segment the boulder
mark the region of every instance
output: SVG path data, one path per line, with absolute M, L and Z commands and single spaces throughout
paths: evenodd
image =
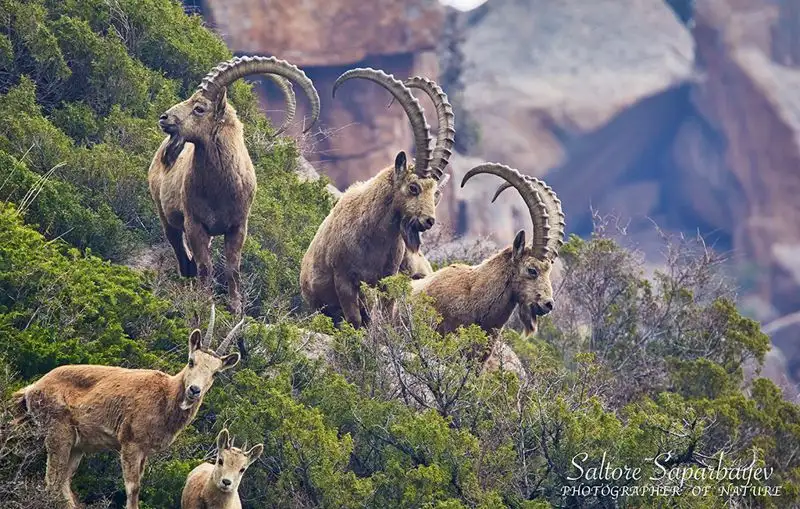
M 480 143 L 470 154 L 490 160 L 502 161 L 536 175 L 562 162 L 566 154 L 577 148 L 571 141 L 602 126 L 627 107 L 685 81 L 691 74 L 693 57 L 691 35 L 662 0 L 563 0 L 556 2 L 548 0 L 490 0 L 484 14 L 467 28 L 463 49 L 464 104 L 480 127 Z

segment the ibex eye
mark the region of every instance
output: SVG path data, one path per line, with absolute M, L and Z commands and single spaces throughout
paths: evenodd
M 221 467 L 223 464 L 223 459 L 221 458 L 218 459 L 218 463 Z
M 538 276 L 538 271 L 536 268 L 530 267 L 528 269 L 528 273 L 531 277 L 535 277 L 534 278 Z
M 188 367 L 191 368 L 195 367 L 194 366 L 194 362 L 191 358 L 188 363 Z
M 241 468 L 239 472 L 242 473 L 245 471 L 245 468 Z
M 413 183 L 411 185 L 410 183 L 409 189 L 410 193 L 415 196 L 419 194 L 420 193 L 420 189 L 418 185 Z
M 199 106 L 195 106 L 194 111 L 196 114 L 201 115 L 205 112 L 205 108 L 201 106 L 197 105 Z

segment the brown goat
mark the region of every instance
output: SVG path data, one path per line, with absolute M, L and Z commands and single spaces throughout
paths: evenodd
M 150 191 L 158 212 L 164 232 L 175 253 L 181 275 L 187 277 L 199 276 L 204 286 L 208 286 L 213 272 L 210 245 L 213 236 L 225 236 L 226 274 L 230 298 L 229 308 L 238 315 L 242 310 L 239 272 L 242 248 L 246 239 L 249 213 L 256 190 L 256 175 L 244 139 L 243 126 L 234 109 L 227 101 L 226 87 L 240 78 L 255 74 L 275 74 L 298 82 L 310 98 L 312 106 L 312 126 L 319 114 L 319 98 L 310 79 L 296 66 L 272 57 L 237 57 L 214 68 L 203 80 L 197 91 L 188 99 L 172 107 L 161 116 L 159 125 L 169 136 L 162 142 L 151 163 L 148 176 Z M 289 101 L 287 120 L 294 115 L 293 93 L 287 81 L 276 80 Z
M 499 187 L 492 200 L 493 203 L 502 191 L 512 186 L 518 190 L 528 207 L 533 225 L 533 238 L 530 246 L 526 245 L 524 229 L 518 232 L 511 247 L 505 248 L 477 266 L 454 264 L 439 270 L 427 277 L 412 282 L 412 294 L 424 293 L 433 298 L 433 306 L 443 318 L 439 328 L 442 333 L 451 332 L 461 326 L 477 324 L 493 337 L 502 329 L 516 306 L 528 334 L 536 333 L 537 317 L 545 315 L 554 309 L 553 291 L 550 276 L 552 265 L 563 242 L 564 217 L 558 197 L 546 184 L 538 179 L 520 174 L 517 170 L 495 163 L 487 163 L 473 168 L 464 176 L 461 187 L 476 174 L 492 173 L 508 181 Z
M 128 509 L 137 509 L 141 479 L 147 458 L 150 454 L 166 449 L 176 437 L 194 418 L 206 393 L 213 384 L 215 374 L 233 367 L 239 362 L 239 353 L 223 355 L 245 320 L 236 324 L 215 352 L 209 349 L 214 323 L 214 308 L 205 339 L 197 329 L 190 334 L 188 365 L 173 377 L 160 371 L 93 365 L 68 365 L 53 369 L 36 382 L 16 392 L 12 396 L 18 424 L 30 420 L 42 431 L 47 454 L 46 484 L 49 490 L 60 491 L 68 508 L 75 508 L 79 501 L 70 486 L 72 478 L 84 454 L 108 450 L 119 451 Z
M 342 74 L 334 83 L 334 94 L 342 83 L 352 78 L 361 78 L 373 81 L 387 89 L 404 109 L 411 122 L 416 148 L 415 164 L 408 166 L 405 152 L 398 152 L 393 167 L 385 168 L 368 181 L 355 183 L 348 188 L 319 227 L 302 261 L 300 277 L 301 291 L 304 299 L 311 308 L 322 311 L 337 322 L 344 318 L 358 329 L 368 317 L 360 291 L 361 282 L 373 285 L 383 278 L 397 273 L 407 250 L 416 254 L 420 245 L 420 233 L 431 228 L 435 222 L 435 207 L 440 191 L 438 185 L 452 149 L 454 132 L 452 110 L 443 91 L 432 81 L 421 78 L 411 78 L 408 85 L 424 90 L 435 103 L 439 124 L 439 134 L 431 158 L 429 129 L 422 108 L 406 84 L 383 72 L 372 69 L 353 69 Z
M 203 463 L 192 470 L 188 476 L 182 493 L 181 504 L 181 509 L 241 509 L 242 505 L 238 493 L 238 488 L 244 473 L 249 466 L 259 458 L 263 451 L 263 444 L 256 445 L 248 450 L 246 445 L 241 449 L 233 446 L 233 442 L 227 429 L 223 429 L 217 436 L 217 458 L 214 464 Z

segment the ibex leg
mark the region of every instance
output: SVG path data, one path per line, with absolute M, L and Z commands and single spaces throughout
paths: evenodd
M 188 219 L 185 223 L 185 232 L 187 240 L 197 266 L 197 274 L 203 284 L 210 287 L 213 270 L 210 245 L 211 238 L 203 226 Z
M 197 277 L 197 265 L 195 261 L 189 258 L 183 243 L 183 232 L 167 224 L 164 227 L 165 234 L 174 251 L 177 260 L 180 273 L 182 277 Z
M 71 478 L 70 469 L 71 452 L 75 442 L 74 431 L 69 425 L 51 421 L 45 440 L 45 445 L 47 452 L 46 483 L 48 490 L 54 493 L 60 493 L 64 498 L 66 505 L 69 509 L 74 509 L 75 505 L 70 487 Z
M 362 320 L 361 311 L 359 303 L 359 289 L 346 274 L 342 274 L 334 270 L 334 284 L 338 300 L 345 319 L 355 328 L 360 328 L 362 324 Z
M 76 472 L 85 453 L 75 450 L 71 450 L 67 468 L 67 475 L 65 480 L 62 485 L 62 492 L 65 498 L 72 501 L 72 502 L 75 507 L 79 507 L 80 503 L 77 494 L 74 493 L 71 488 L 71 480 Z
M 242 311 L 242 306 L 240 290 L 240 271 L 241 255 L 243 247 L 247 234 L 247 225 L 245 224 L 226 233 L 224 241 L 225 243 L 224 249 L 226 261 L 226 274 L 228 286 L 229 300 L 229 310 L 238 316 Z
M 121 461 L 123 477 L 126 493 L 126 509 L 138 509 L 138 502 L 142 475 L 144 470 L 146 458 L 145 454 L 136 447 L 123 447 L 121 454 Z

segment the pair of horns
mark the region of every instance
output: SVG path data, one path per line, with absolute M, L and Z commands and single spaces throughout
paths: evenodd
M 529 211 L 533 225 L 533 232 L 531 247 L 536 257 L 553 261 L 558 255 L 560 248 L 564 243 L 565 217 L 562 210 L 560 201 L 554 191 L 542 181 L 534 177 L 522 174 L 517 170 L 498 163 L 486 163 L 477 166 L 468 171 L 462 180 L 461 187 L 471 178 L 475 175 L 485 173 L 497 175 L 506 181 L 498 187 L 491 201 L 494 202 L 504 190 L 513 187 L 520 193 Z
M 295 96 L 290 80 L 299 84 L 309 98 L 312 108 L 311 120 L 309 124 L 302 132 L 307 132 L 318 121 L 320 110 L 320 100 L 317 92 L 312 82 L 303 71 L 294 65 L 274 57 L 254 56 L 244 56 L 230 59 L 215 66 L 203 79 L 197 90 L 214 99 L 230 84 L 243 77 L 253 75 L 265 75 L 274 81 L 281 90 L 287 103 L 286 118 L 277 133 L 283 132 L 293 120 L 296 110 L 296 103 Z
M 454 144 L 455 128 L 453 111 L 446 94 L 435 82 L 427 78 L 418 76 L 410 78 L 404 82 L 397 80 L 394 76 L 373 68 L 357 68 L 345 72 L 334 82 L 333 91 L 334 98 L 338 88 L 349 79 L 360 78 L 372 81 L 387 89 L 403 108 L 411 122 L 415 145 L 415 172 L 419 175 L 425 177 L 431 176 L 438 181 L 442 178 L 443 172 L 448 163 Z M 430 147 L 431 138 L 430 129 L 425 118 L 422 106 L 409 89 L 416 88 L 424 91 L 433 102 L 437 112 L 438 132 L 435 146 L 432 153 Z
M 219 345 L 215 352 L 218 355 L 225 355 L 231 343 L 235 338 L 245 322 L 244 316 L 230 331 L 223 341 Z M 213 332 L 215 324 L 215 306 L 212 302 L 210 317 L 208 327 L 201 346 L 205 349 L 210 349 L 211 342 L 213 338 Z
M 231 434 L 227 428 L 223 428 L 219 433 L 216 440 L 218 450 L 225 449 L 229 450 L 235 448 L 235 437 Z M 244 445 L 239 449 L 244 453 L 249 456 L 254 450 L 248 450 L 248 442 L 246 439 Z M 257 444 L 253 449 L 263 446 L 263 444 Z

